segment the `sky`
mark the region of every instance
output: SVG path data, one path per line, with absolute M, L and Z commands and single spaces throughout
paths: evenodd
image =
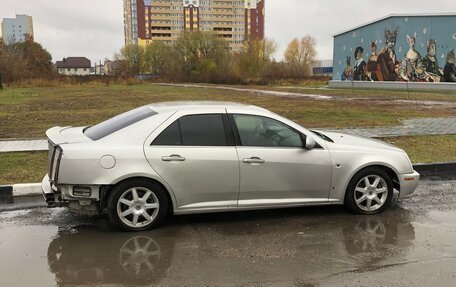
M 33 16 L 35 40 L 43 45 L 52 55 L 54 61 L 70 56 L 83 56 L 97 62 L 106 58 L 111 58 L 124 45 L 123 20 L 123 7 L 122 0 L 79 0 L 73 1 L 63 0 L 0 0 L 0 18 L 10 18 L 17 14 L 25 14 Z M 456 7 L 454 0 L 409 0 L 405 1 L 397 0 L 343 0 L 266 0 L 266 37 L 275 40 L 278 45 L 278 50 L 275 55 L 276 59 L 281 60 L 288 43 L 294 38 L 298 38 L 308 35 L 315 36 L 317 43 L 318 59 L 332 59 L 332 35 L 351 28 L 391 14 L 412 13 L 456 13 Z

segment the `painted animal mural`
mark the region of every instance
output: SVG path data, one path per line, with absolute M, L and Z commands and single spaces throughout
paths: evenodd
M 437 52 L 437 44 L 435 40 L 434 39 L 430 39 L 427 43 L 427 54 L 425 58 L 424 57 L 422 61 L 423 69 L 424 67 L 426 73 L 430 76 L 433 82 L 439 82 L 442 80 L 443 76 L 443 72 L 439 65 L 438 60 L 436 56 Z
M 351 61 L 351 57 L 347 56 L 346 61 L 347 65 L 342 73 L 341 80 L 347 81 L 351 80 L 356 81 L 396 81 L 419 82 L 456 82 L 456 75 L 455 56 L 454 49 L 448 53 L 445 68 L 441 69 L 437 56 L 437 42 L 433 39 L 429 39 L 426 44 L 426 56 L 422 57 L 416 48 L 417 38 L 417 33 L 410 34 L 406 34 L 406 40 L 408 45 L 408 49 L 401 61 L 397 59 L 395 48 L 399 34 L 399 26 L 394 29 L 385 28 L 384 33 L 384 46 L 377 54 L 377 41 L 370 42 L 370 55 L 366 53 L 367 63 L 363 57 L 364 47 L 357 46 L 354 53 L 354 64 L 352 69 Z M 421 48 L 425 45 L 421 43 Z
M 446 63 L 443 73 L 444 73 L 445 82 L 456 82 L 456 74 L 455 57 L 455 53 L 453 48 L 448 54 L 447 56 Z
M 347 57 L 346 58 L 346 66 L 343 73 L 342 74 L 341 80 L 344 81 L 349 81 L 353 80 L 353 71 L 351 65 L 351 57 L 349 56 Z
M 380 72 L 379 77 L 380 75 L 379 81 L 396 81 L 398 78 L 399 61 L 397 59 L 395 51 L 396 42 L 399 30 L 399 27 L 392 31 L 388 30 L 390 29 L 385 29 L 385 45 L 382 49 L 378 56 L 377 62 L 379 66 Z
M 378 81 L 379 77 L 380 70 L 378 67 L 378 62 L 377 64 L 378 59 L 377 50 L 377 46 L 376 42 L 371 42 L 371 55 L 369 56 L 366 68 L 366 75 L 365 79 L 369 81 Z
M 407 42 L 410 47 L 401 63 L 399 70 L 399 75 L 402 80 L 407 81 L 424 81 L 427 76 L 422 66 L 420 52 L 416 51 L 415 46 L 417 36 L 415 32 L 413 36 L 407 35 Z
M 364 50 L 362 47 L 357 47 L 354 54 L 355 58 L 355 63 L 353 71 L 353 80 L 358 81 L 364 81 L 366 77 L 365 73 L 366 67 L 366 63 L 363 58 L 363 54 Z

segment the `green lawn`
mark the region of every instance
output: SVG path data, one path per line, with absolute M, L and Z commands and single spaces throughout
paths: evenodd
M 456 135 L 433 135 L 429 136 L 399 137 L 382 139 L 401 148 L 407 152 L 413 163 L 421 163 L 444 162 L 456 162 Z
M 5 185 L 21 183 L 33 183 L 40 182 L 46 173 L 47 161 L 47 152 L 19 152 L 15 153 L 0 153 L 0 185 Z
M 46 130 L 53 126 L 76 126 L 91 125 L 135 107 L 154 102 L 184 100 L 208 100 L 231 101 L 239 102 L 261 106 L 297 122 L 308 128 L 331 128 L 350 127 L 385 126 L 398 125 L 400 119 L 420 117 L 441 117 L 456 116 L 456 109 L 453 107 L 421 105 L 410 103 L 400 105 L 390 101 L 352 101 L 340 100 L 332 101 L 316 100 L 305 98 L 289 98 L 207 88 L 192 88 L 165 86 L 149 84 L 127 85 L 109 85 L 86 84 L 57 87 L 15 88 L 14 95 L 11 87 L 0 92 L 0 138 L 44 138 Z
M 329 95 L 347 98 L 367 98 L 388 100 L 389 99 L 411 100 L 434 101 L 445 101 L 456 102 L 456 90 L 450 91 L 451 90 L 441 91 L 422 91 L 415 90 L 407 91 L 401 90 L 367 89 L 352 89 L 348 88 L 340 89 L 329 89 L 327 84 L 304 85 L 294 84 L 290 85 L 282 84 L 284 85 L 255 86 L 255 88 L 292 92 L 307 94 Z
M 8 88 L 0 92 L 0 138 L 44 138 L 46 129 L 55 126 L 74 126 L 91 125 L 130 109 L 153 102 L 187 100 L 208 100 L 231 101 L 257 105 L 265 108 L 291 119 L 308 128 L 368 127 L 397 125 L 401 119 L 420 117 L 456 117 L 455 107 L 425 105 L 409 103 L 400 105 L 387 100 L 376 100 L 350 101 L 342 100 L 330 101 L 296 98 L 276 97 L 243 92 L 206 88 L 193 88 L 164 86 L 151 84 L 117 85 L 86 84 L 50 87 L 18 88 L 14 89 Z M 391 138 L 386 140 L 405 149 L 414 163 L 456 161 L 456 135 L 447 135 L 443 136 L 426 136 Z M 46 171 L 46 163 L 47 157 L 45 152 L 33 152 L 29 153 L 0 153 L 0 184 L 39 182 Z M 355 91 L 355 96 L 366 97 L 371 94 L 375 97 L 380 93 L 399 98 L 405 97 L 404 92 L 382 91 Z M 443 100 L 456 99 L 447 93 L 433 93 L 414 93 L 414 96 L 424 99 Z M 337 93 L 349 95 L 351 91 L 337 89 Z M 304 93 L 315 93 L 314 90 L 303 89 L 298 91 Z M 328 90 L 314 89 L 321 94 L 328 93 Z
M 442 136 L 427 136 L 405 137 L 390 138 L 382 139 L 404 149 L 409 155 L 413 163 L 447 162 L 456 161 L 456 135 L 444 135 Z M 19 152 L 17 153 L 0 153 L 0 185 L 19 183 L 40 182 L 46 173 L 47 157 L 47 152 Z

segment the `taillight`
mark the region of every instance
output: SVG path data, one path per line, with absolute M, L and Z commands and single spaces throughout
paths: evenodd
M 58 179 L 58 174 L 60 162 L 62 155 L 62 149 L 58 146 L 56 146 L 56 147 L 52 161 L 51 167 L 51 171 L 50 178 L 54 181 Z

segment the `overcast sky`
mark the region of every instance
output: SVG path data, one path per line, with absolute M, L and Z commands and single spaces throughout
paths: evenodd
M 107 57 L 112 58 L 114 53 L 122 47 L 124 42 L 123 25 L 123 9 L 122 0 L 79 0 L 73 1 L 63 0 L 0 0 L 0 18 L 14 17 L 15 14 L 27 14 L 33 16 L 35 40 L 43 45 L 53 56 L 53 61 L 69 56 L 84 56 L 94 61 L 99 61 Z M 332 35 L 336 33 L 393 13 L 437 13 L 456 12 L 455 0 L 436 0 L 432 1 L 424 0 L 405 1 L 395 0 L 343 0 L 266 0 L 266 37 L 273 39 L 278 43 L 279 47 L 276 58 L 280 59 L 289 41 L 296 37 L 301 37 L 308 34 L 312 35 L 316 38 L 318 46 L 318 59 L 332 59 Z

